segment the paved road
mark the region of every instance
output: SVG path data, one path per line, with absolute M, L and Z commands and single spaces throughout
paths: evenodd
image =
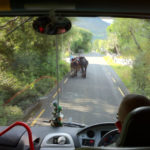
M 105 61 L 102 57 L 95 53 L 93 53 L 86 55 L 87 60 L 88 58 L 89 64 L 87 70 L 87 78 L 82 80 L 80 72 L 79 74 L 78 72 L 78 76 L 74 78 L 66 78 L 63 83 L 60 94 L 60 105 L 63 107 L 64 121 L 71 121 L 85 124 L 90 125 L 96 123 L 107 122 L 114 121 L 115 115 L 117 111 L 118 107 L 123 96 L 127 94 L 128 92 L 126 88 L 114 71 Z M 37 117 L 30 118 L 31 127 L 32 125 L 38 124 L 43 125 L 43 120 L 48 120 L 50 117 L 51 112 L 50 105 L 50 100 L 43 100 L 43 105 L 39 112 L 38 113 L 34 115 Z M 53 99 L 56 95 L 56 93 L 53 93 Z

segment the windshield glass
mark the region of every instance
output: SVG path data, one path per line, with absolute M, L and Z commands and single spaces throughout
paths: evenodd
M 149 97 L 150 82 L 150 76 L 149 72 L 150 62 L 149 44 L 150 38 L 150 20 L 142 19 L 118 18 L 88 17 L 67 18 L 72 22 L 72 28 L 67 32 L 63 34 L 51 35 L 47 35 L 36 32 L 33 28 L 33 22 L 37 17 L 0 17 L 0 24 L 0 97 L 0 125 L 9 125 L 16 121 L 23 121 L 31 126 L 40 125 L 44 126 L 49 125 L 49 121 L 54 113 L 54 102 L 58 101 L 62 109 L 61 113 L 62 122 L 74 122 L 89 125 L 105 122 L 115 122 L 118 107 L 123 97 L 129 93 L 135 93 L 144 95 Z

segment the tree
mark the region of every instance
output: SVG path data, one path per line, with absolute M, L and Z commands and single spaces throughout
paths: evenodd
M 10 100 L 9 106 L 5 105 L 3 113 L 8 113 L 0 121 L 0 125 L 3 121 L 3 126 L 7 124 L 11 117 L 14 119 L 21 117 L 22 111 L 29 107 L 31 104 L 35 103 L 39 96 L 43 96 L 49 92 L 53 87 L 55 85 L 56 79 L 56 36 L 51 36 L 45 35 L 35 32 L 32 27 L 32 22 L 35 18 L 23 24 L 22 23 L 26 21 L 28 17 L 9 17 L 5 18 L 0 18 L 0 26 L 1 30 L 0 43 L 0 90 L 1 93 L 0 98 L 0 109 L 2 110 L 3 105 Z M 58 46 L 60 54 L 62 50 L 62 40 L 64 37 L 64 44 L 63 46 L 65 51 L 67 48 L 67 43 L 72 35 L 73 34 L 68 32 L 63 35 L 59 35 L 57 41 L 58 39 Z M 59 55 L 59 64 L 60 68 L 59 75 L 61 80 L 65 74 L 69 72 L 69 65 L 62 60 L 63 55 Z M 44 78 L 46 79 L 38 80 L 43 76 L 47 76 L 50 78 Z M 17 113 L 17 114 L 13 112 L 13 108 Z M 0 112 L 0 115 L 3 116 L 2 112 Z M 15 115 L 11 115 L 12 111 Z M 39 82 L 33 82 L 37 80 Z M 14 29 L 17 27 L 16 31 Z M 12 96 L 14 98 L 11 100 Z M 20 93 L 22 94 L 15 94 Z
M 93 49 L 97 51 L 98 52 L 103 52 L 101 53 L 105 52 L 106 44 L 105 45 L 106 41 L 105 40 L 97 39 L 95 41 L 94 39 L 93 45 Z
M 136 85 L 137 89 L 135 89 L 138 93 L 143 94 L 147 96 L 150 96 L 149 92 L 150 88 L 150 70 L 149 72 L 150 64 L 150 56 L 149 54 L 150 48 L 149 44 L 150 40 L 150 20 L 148 19 L 122 19 L 119 18 L 115 19 L 114 23 L 109 26 L 107 30 L 109 36 L 107 41 L 107 45 L 112 45 L 115 49 L 115 45 L 113 41 L 116 38 L 110 36 L 115 35 L 117 39 L 115 43 L 118 45 L 121 55 L 134 58 L 133 61 L 132 76 L 132 80 L 135 85 Z M 112 41 L 108 40 L 110 39 L 114 39 Z
M 73 27 L 74 36 L 72 37 L 73 39 L 71 43 L 71 50 L 75 53 L 79 53 L 81 49 L 82 50 L 85 52 L 87 52 L 91 51 L 92 45 L 92 33 L 87 30 L 77 27 Z
M 144 51 L 143 49 L 143 45 L 141 41 L 141 37 L 136 33 L 141 33 L 142 31 L 141 25 L 143 24 L 143 21 L 142 21 L 138 19 L 122 19 L 118 18 L 114 20 L 114 23 L 109 26 L 107 30 L 110 38 L 111 34 L 114 34 L 114 38 L 116 35 L 117 41 L 115 43 L 114 48 L 116 44 L 118 46 L 115 48 L 117 51 L 117 47 L 119 47 L 120 53 L 124 55 L 131 55 L 131 51 L 134 52 L 132 53 L 134 56 L 134 53 L 140 52 Z

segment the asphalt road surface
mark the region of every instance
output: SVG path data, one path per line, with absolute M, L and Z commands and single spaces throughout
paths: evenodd
M 88 125 L 105 122 L 110 122 L 115 121 L 115 118 L 118 108 L 123 96 L 127 94 L 128 92 L 126 88 L 120 79 L 115 72 L 105 61 L 102 56 L 101 56 L 96 53 L 92 53 L 85 56 L 89 62 L 87 69 L 87 78 L 83 79 L 80 72 L 78 72 L 78 76 L 73 78 L 69 77 L 66 78 L 60 88 L 59 97 L 61 107 L 62 105 L 64 117 L 63 121 L 71 121 Z M 51 116 L 51 110 L 50 106 L 52 100 L 46 99 L 45 101 L 43 98 L 43 103 L 41 108 L 33 117 L 29 119 L 28 123 L 32 126 L 37 125 L 44 125 L 43 120 L 49 120 Z M 52 99 L 56 99 L 59 93 L 54 92 L 52 98 Z

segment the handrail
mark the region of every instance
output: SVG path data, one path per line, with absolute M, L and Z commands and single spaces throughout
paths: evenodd
M 1 132 L 0 131 L 0 136 L 1 136 L 7 132 L 11 129 L 16 126 L 22 126 L 27 130 L 28 134 L 29 143 L 30 147 L 30 150 L 34 150 L 34 146 L 32 138 L 32 133 L 30 128 L 26 123 L 17 121 L 17 122 L 14 123 L 7 128 Z

